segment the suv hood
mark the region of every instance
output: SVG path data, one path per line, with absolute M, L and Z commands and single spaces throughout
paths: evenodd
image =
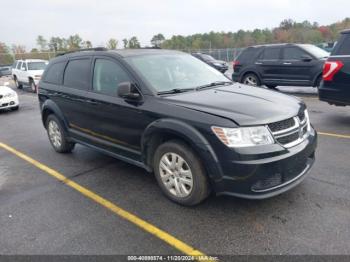
M 237 124 L 243 126 L 266 124 L 283 120 L 296 116 L 300 110 L 305 108 L 304 103 L 295 97 L 286 95 L 273 91 L 266 90 L 261 88 L 246 86 L 237 83 L 229 86 L 225 86 L 193 92 L 180 93 L 175 95 L 164 97 L 169 102 L 179 106 L 203 112 L 232 120 Z

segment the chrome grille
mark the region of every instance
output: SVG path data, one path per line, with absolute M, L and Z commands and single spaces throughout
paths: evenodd
M 309 118 L 306 110 L 304 111 L 300 111 L 297 116 L 289 119 L 269 124 L 268 126 L 274 137 L 276 141 L 285 147 L 289 148 L 298 144 L 302 142 L 308 135 Z

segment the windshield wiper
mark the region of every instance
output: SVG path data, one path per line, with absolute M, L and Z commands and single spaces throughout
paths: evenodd
M 199 90 L 211 87 L 226 85 L 230 85 L 234 82 L 228 81 L 217 81 L 215 82 L 214 82 L 204 85 L 196 87 L 196 90 Z
M 170 94 L 181 93 L 190 91 L 195 90 L 197 89 L 193 88 L 186 88 L 182 89 L 178 88 L 174 88 L 174 89 L 163 91 L 158 92 L 157 94 L 159 95 L 166 94 Z

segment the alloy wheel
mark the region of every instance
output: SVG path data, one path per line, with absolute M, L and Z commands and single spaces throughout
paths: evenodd
M 255 76 L 250 75 L 246 77 L 245 76 L 243 83 L 246 85 L 253 86 L 257 86 L 257 80 Z
M 55 121 L 51 120 L 48 125 L 48 131 L 49 137 L 52 143 L 55 148 L 60 148 L 62 144 L 62 135 L 60 129 L 58 125 Z
M 160 160 L 159 167 L 160 177 L 162 182 L 167 190 L 173 195 L 180 198 L 184 198 L 190 195 L 192 191 L 193 187 L 193 179 L 192 172 L 188 164 L 182 157 L 175 153 L 170 152 L 163 155 Z

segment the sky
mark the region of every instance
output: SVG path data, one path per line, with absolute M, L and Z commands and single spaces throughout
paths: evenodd
M 0 42 L 4 42 L 8 45 L 17 44 L 25 45 L 28 50 L 36 46 L 36 36 L 41 35 L 48 39 L 52 36 L 65 37 L 77 33 L 85 40 L 91 40 L 94 46 L 104 45 L 111 38 L 118 39 L 120 48 L 122 44 L 122 39 L 137 36 L 143 46 L 150 45 L 150 40 L 154 34 L 162 33 L 167 39 L 174 35 L 187 35 L 212 31 L 237 31 L 241 29 L 270 28 L 276 27 L 284 18 L 290 18 L 299 22 L 306 20 L 318 22 L 321 26 L 339 21 L 350 15 L 350 0 L 252 0 L 246 1 L 222 0 L 104 0 L 0 0 L 0 12 L 1 16 L 0 31 Z

